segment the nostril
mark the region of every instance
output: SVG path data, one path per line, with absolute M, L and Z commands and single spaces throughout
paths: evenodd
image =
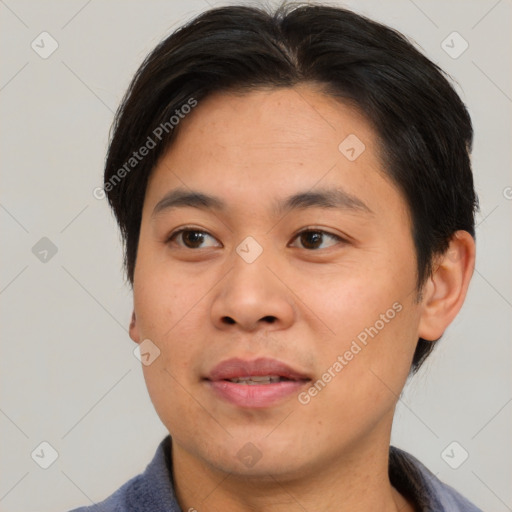
M 262 320 L 269 323 L 273 323 L 278 319 L 274 316 L 269 315 L 265 316 L 260 319 Z M 236 321 L 232 318 L 228 316 L 223 316 L 222 321 L 223 323 L 233 325 L 231 324 L 236 324 Z

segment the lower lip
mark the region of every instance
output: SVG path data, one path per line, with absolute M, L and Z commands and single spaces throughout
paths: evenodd
M 271 406 L 280 400 L 291 395 L 299 393 L 301 388 L 307 384 L 307 381 L 284 381 L 267 384 L 258 384 L 254 385 L 233 383 L 233 382 L 222 380 L 220 381 L 207 381 L 210 386 L 216 394 L 235 405 L 242 407 L 255 408 L 262 408 Z

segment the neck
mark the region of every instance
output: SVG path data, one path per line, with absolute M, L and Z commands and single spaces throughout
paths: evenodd
M 324 461 L 316 467 L 312 467 L 294 476 L 273 474 L 250 476 L 221 471 L 196 458 L 173 440 L 172 451 L 174 486 L 177 498 L 183 511 L 218 512 L 228 510 L 234 512 L 291 512 L 309 510 L 320 510 L 328 512 L 361 512 L 370 510 L 381 512 L 414 512 L 412 505 L 391 486 L 388 475 L 389 437 L 387 443 L 380 443 L 378 450 L 373 443 L 367 443 L 366 449 L 360 446 L 352 448 L 349 452 L 336 456 L 330 461 Z

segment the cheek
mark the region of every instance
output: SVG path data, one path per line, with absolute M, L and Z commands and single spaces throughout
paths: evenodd
M 349 404 L 355 419 L 360 416 L 361 422 L 369 407 L 381 412 L 393 406 L 409 373 L 412 358 L 417 341 L 418 307 L 414 302 L 415 295 L 409 291 L 415 275 L 412 267 L 386 272 L 377 267 L 360 273 L 353 272 L 342 277 L 330 279 L 323 287 L 310 289 L 307 296 L 311 302 L 317 306 L 318 315 L 330 330 L 328 335 L 316 340 L 322 350 L 318 350 L 319 372 L 329 381 L 329 370 L 336 375 L 321 393 L 326 402 L 339 405 L 331 411 L 343 421 Z
M 369 433 L 381 422 L 390 420 L 404 384 L 408 375 L 415 344 L 410 320 L 403 309 L 379 331 L 380 323 L 375 328 L 375 320 L 368 328 L 356 331 L 364 336 L 339 336 L 336 341 L 323 349 L 322 363 L 319 367 L 318 379 L 311 387 L 314 395 L 304 407 L 307 418 L 314 419 L 308 435 L 314 437 L 327 437 L 327 441 L 334 445 L 342 440 L 350 446 Z
M 201 412 L 196 401 L 191 396 L 188 385 L 183 381 L 183 377 L 164 361 L 164 354 L 151 365 L 144 368 L 144 376 L 149 396 L 157 414 L 170 433 L 178 439 L 185 438 L 193 431 L 197 431 L 197 435 L 200 436 L 200 427 L 190 420 L 199 416 Z
M 140 331 L 145 336 L 163 342 L 167 336 L 175 330 L 183 327 L 182 322 L 196 309 L 194 305 L 199 303 L 202 295 L 204 295 L 204 288 L 197 279 L 184 277 L 182 273 L 170 268 L 162 268 L 162 265 L 154 265 L 147 261 L 139 261 L 134 284 L 134 306 Z
M 390 310 L 388 317 L 394 316 L 393 304 L 402 297 L 400 289 L 394 282 L 376 282 L 379 275 L 375 276 L 370 269 L 362 272 L 353 267 L 346 272 L 342 271 L 326 278 L 312 286 L 305 283 L 300 292 L 301 296 L 306 297 L 306 304 L 317 317 L 329 329 L 328 338 L 329 344 L 335 344 L 337 349 L 342 349 L 345 343 L 353 339 L 378 322 L 380 327 L 380 316 Z
M 198 331 L 196 326 L 205 324 L 199 318 L 205 314 L 203 305 L 200 300 L 200 291 L 192 292 L 195 288 L 190 284 L 163 276 L 153 269 L 148 272 L 141 271 L 138 275 L 139 280 L 134 283 L 134 307 L 137 319 L 137 326 L 141 340 L 149 339 L 158 347 L 160 354 L 150 366 L 143 366 L 144 375 L 149 393 L 158 411 L 161 405 L 169 404 L 175 407 L 181 384 L 187 386 L 186 378 L 191 374 L 190 365 L 198 356 L 199 349 L 194 342 L 194 331 Z
M 205 323 L 199 318 L 205 315 L 204 306 L 197 304 L 197 300 L 189 299 L 182 294 L 163 292 L 158 294 L 156 286 L 150 290 L 142 290 L 137 299 L 141 321 L 141 332 L 145 338 L 150 338 L 158 347 L 161 352 L 151 365 L 142 367 L 149 395 L 157 413 L 163 423 L 171 432 L 185 434 L 180 430 L 183 425 L 183 418 L 192 418 L 198 416 L 197 405 L 192 398 L 195 383 L 192 378 L 198 373 L 192 370 L 193 362 L 201 359 L 201 347 L 197 342 L 197 326 Z
M 365 332 L 370 338 L 373 334 L 381 339 L 394 339 L 402 336 L 401 330 L 410 322 L 413 309 L 413 303 L 416 275 L 414 263 L 414 257 L 408 258 L 403 256 L 409 254 L 408 247 L 404 247 L 401 254 L 391 251 L 375 252 L 366 264 L 362 265 L 343 283 L 339 283 L 338 303 L 343 310 L 343 318 L 351 328 L 350 335 L 355 336 Z
M 352 335 L 341 340 L 337 351 L 333 356 L 342 355 L 343 368 L 339 375 L 343 378 L 338 380 L 333 391 L 335 401 L 339 399 L 341 403 L 345 400 L 353 404 L 355 410 L 363 416 L 370 407 L 377 414 L 395 405 L 409 373 L 413 355 L 417 342 L 417 332 L 418 316 L 415 307 L 408 301 L 390 303 L 387 299 L 382 302 L 377 314 L 373 311 L 365 315 L 365 324 L 357 325 Z

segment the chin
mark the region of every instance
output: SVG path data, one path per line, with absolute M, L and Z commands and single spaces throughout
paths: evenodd
M 208 451 L 208 463 L 218 469 L 230 473 L 234 476 L 266 479 L 274 477 L 275 478 L 292 479 L 304 473 L 308 465 L 308 453 L 312 448 L 309 444 L 307 452 L 294 440 L 292 435 L 283 433 L 279 438 L 273 439 L 273 434 L 269 434 L 269 429 L 262 434 L 239 436 L 230 439 L 222 446 L 217 445 L 218 452 L 212 457 L 214 451 Z

